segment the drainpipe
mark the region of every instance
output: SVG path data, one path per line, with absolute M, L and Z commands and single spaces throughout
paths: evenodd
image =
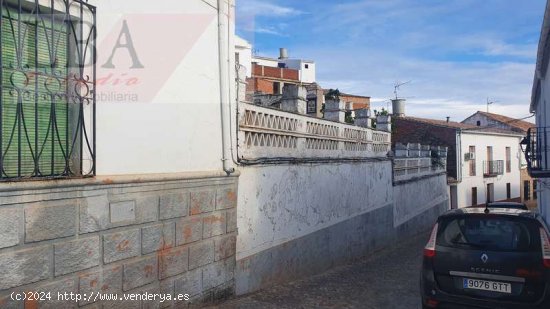
M 457 133 L 456 139 L 456 143 L 457 171 L 457 182 L 461 183 L 462 179 L 462 147 L 461 142 L 462 130 L 458 128 Z
M 230 102 L 230 69 L 229 71 L 230 63 L 229 46 L 230 36 L 229 32 L 230 26 L 229 17 L 230 19 L 230 0 L 218 0 L 218 41 L 219 63 L 220 87 L 221 120 L 222 138 L 222 154 L 223 170 L 229 175 L 235 172 L 231 158 L 231 154 L 230 117 L 230 110 L 229 106 Z

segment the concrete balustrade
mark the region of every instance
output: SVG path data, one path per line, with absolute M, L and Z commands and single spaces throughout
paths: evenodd
M 390 133 L 362 127 L 326 120 L 245 103 L 240 103 L 239 108 L 239 131 L 238 150 L 240 159 L 253 160 L 264 158 L 327 159 L 376 158 L 385 158 L 390 150 Z
M 447 151 L 447 147 L 423 145 L 415 143 L 405 144 L 397 143 L 394 148 L 394 181 L 405 181 L 420 177 L 440 174 L 446 172 Z

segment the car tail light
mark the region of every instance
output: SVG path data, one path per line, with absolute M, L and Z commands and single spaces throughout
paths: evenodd
M 436 240 L 438 229 L 438 224 L 436 223 L 432 230 L 429 240 L 424 249 L 424 256 L 426 257 L 433 258 L 436 254 L 435 248 L 436 244 Z
M 542 273 L 541 272 L 536 270 L 532 270 L 521 268 L 516 270 L 516 275 L 520 277 L 535 279 L 539 279 L 542 277 Z
M 540 228 L 541 244 L 543 257 L 543 261 L 544 265 L 546 268 L 550 268 L 550 240 L 548 235 L 546 231 L 542 228 Z
M 426 304 L 428 308 L 437 308 L 437 307 L 439 303 L 437 300 L 431 299 L 427 299 Z

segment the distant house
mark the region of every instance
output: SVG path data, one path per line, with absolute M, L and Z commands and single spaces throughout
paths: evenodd
M 393 123 L 392 142 L 397 143 L 420 143 L 430 145 L 443 145 L 448 147 L 447 169 L 450 192 L 451 208 L 457 208 L 480 205 L 488 201 L 520 201 L 520 149 L 519 144 L 522 134 L 508 130 L 485 128 L 463 123 L 449 121 L 409 117 L 395 117 Z
M 462 121 L 462 123 L 479 126 L 480 127 L 487 127 L 508 130 L 520 133 L 526 135 L 529 129 L 535 128 L 535 124 L 522 120 L 516 119 L 502 115 L 479 111 Z M 527 163 L 523 154 L 520 156 L 521 172 L 521 200 L 530 207 L 534 208 L 537 204 L 537 181 L 530 176 L 527 170 Z
M 530 129 L 535 127 L 535 124 L 526 121 L 513 118 L 502 115 L 496 114 L 479 111 L 462 121 L 462 123 L 474 125 L 484 127 L 489 127 L 513 131 L 521 133 L 526 133 Z
M 289 57 L 288 51 L 285 47 L 280 49 L 280 54 L 278 58 L 274 58 L 257 56 L 253 56 L 252 61 L 258 65 L 268 67 L 276 67 L 290 69 L 295 70 L 299 72 L 299 81 L 307 84 L 316 82 L 316 65 L 314 61 L 310 60 L 301 59 L 293 58 Z
M 302 84 L 299 79 L 299 71 L 293 69 L 260 65 L 256 63 L 252 63 L 252 69 L 251 78 L 247 79 L 247 92 L 256 94 L 281 95 L 284 87 L 287 84 L 301 85 Z
M 279 58 L 272 58 L 252 55 L 252 45 L 242 38 L 237 37 L 235 41 L 235 55 L 237 64 L 246 69 L 246 101 L 259 105 L 275 108 L 279 108 L 284 97 L 301 97 L 304 91 L 303 98 L 307 103 L 307 114 L 319 118 L 324 117 L 321 111 L 324 103 L 323 89 L 315 82 L 316 78 L 316 69 L 314 61 L 290 58 L 288 56 L 288 52 L 285 48 L 281 48 Z M 291 86 L 285 94 L 286 86 Z M 297 89 L 295 86 L 299 86 L 302 90 Z
M 279 58 L 273 58 L 256 56 L 252 56 L 251 61 L 251 75 L 247 81 L 248 85 L 247 92 L 250 93 L 264 95 L 281 95 L 283 90 L 284 85 L 289 84 L 302 85 L 304 86 L 315 83 L 316 77 L 315 62 L 307 60 L 288 58 L 288 52 L 285 48 L 281 48 Z

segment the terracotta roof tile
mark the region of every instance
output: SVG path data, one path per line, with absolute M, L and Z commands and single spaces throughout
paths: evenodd
M 408 116 L 403 119 L 410 120 L 440 126 L 451 128 L 464 129 L 479 129 L 479 127 L 473 125 L 450 121 L 448 122 L 445 120 L 440 120 L 423 118 L 411 117 Z
M 525 132 L 531 128 L 535 128 L 535 124 L 525 121 L 516 119 L 502 115 L 484 112 L 482 111 L 478 111 L 477 113 L 499 122 L 505 123 L 514 128 L 521 130 Z
M 422 118 L 412 117 L 407 116 L 402 119 L 415 121 L 431 125 L 450 128 L 460 129 L 464 131 L 481 132 L 518 135 L 518 132 L 514 132 L 514 131 L 495 128 L 485 127 L 481 127 L 474 125 L 450 121 L 448 122 L 445 120 L 439 120 Z

